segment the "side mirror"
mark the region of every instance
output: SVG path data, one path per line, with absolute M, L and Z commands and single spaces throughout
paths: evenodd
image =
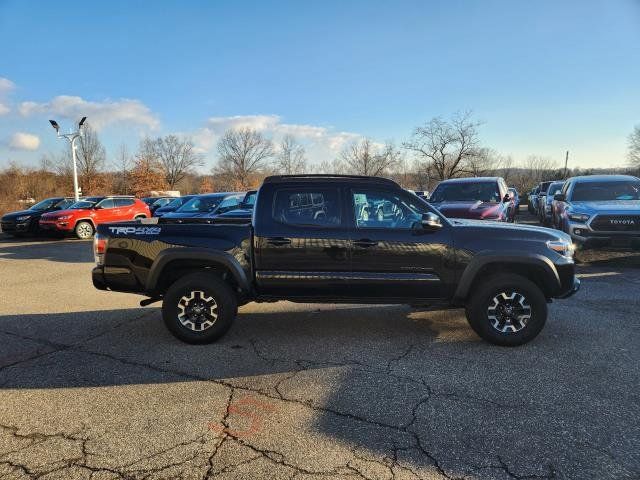
M 431 212 L 422 214 L 421 224 L 423 229 L 428 230 L 436 230 L 441 228 L 442 224 L 441 220 L 439 216 Z
M 507 193 L 503 198 L 503 202 L 509 202 L 511 201 L 511 197 L 509 193 Z
M 102 209 L 104 208 L 100 205 L 95 205 L 93 208 L 96 210 Z
M 554 195 L 554 200 L 562 202 L 564 202 L 566 199 L 565 195 L 561 193 Z

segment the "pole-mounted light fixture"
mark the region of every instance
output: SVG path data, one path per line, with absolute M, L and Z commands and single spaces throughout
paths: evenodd
M 57 137 L 66 139 L 70 144 L 72 153 L 73 167 L 73 172 L 74 194 L 75 201 L 79 201 L 79 193 L 77 171 L 76 148 L 76 140 L 81 137 L 83 127 L 87 117 L 85 115 L 78 123 L 78 131 L 66 134 L 61 134 L 59 124 L 54 120 L 49 120 L 50 124 L 56 131 Z

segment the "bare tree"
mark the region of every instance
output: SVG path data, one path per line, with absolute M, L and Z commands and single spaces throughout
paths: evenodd
M 181 182 L 186 176 L 192 172 L 194 168 L 203 164 L 201 155 L 195 152 L 193 142 L 189 139 L 182 139 L 175 135 L 169 135 L 164 137 L 160 137 L 153 139 L 147 138 L 142 141 L 140 148 L 140 153 L 147 157 L 154 157 L 157 161 L 164 174 L 166 183 L 169 189 L 175 189 L 177 184 Z
M 114 164 L 118 177 L 118 189 L 120 193 L 128 194 L 130 189 L 130 174 L 134 164 L 132 156 L 129 153 L 126 144 L 121 144 L 118 149 L 118 152 Z
M 298 143 L 294 137 L 290 135 L 286 135 L 278 145 L 278 150 L 276 154 L 275 168 L 280 173 L 288 175 L 304 173 L 307 169 L 307 162 L 306 153 L 304 147 Z
M 630 162 L 633 167 L 640 169 L 640 125 L 637 125 L 629 136 L 628 141 L 628 157 Z
M 378 176 L 386 174 L 399 163 L 400 154 L 392 143 L 388 143 L 381 147 L 377 146 L 367 137 L 359 141 L 355 141 L 346 146 L 340 154 L 340 158 L 348 172 L 360 175 L 373 176 Z
M 479 142 L 478 127 L 480 123 L 472 120 L 471 112 L 453 115 L 450 121 L 446 121 L 439 117 L 434 118 L 423 126 L 416 128 L 410 140 L 403 144 L 404 148 L 414 152 L 418 159 L 426 163 L 426 168 L 433 171 L 435 177 L 440 180 L 456 177 L 471 173 L 468 163 L 478 156 Z
M 272 142 L 257 131 L 249 128 L 227 130 L 217 144 L 217 149 L 219 156 L 219 160 L 214 172 L 230 179 L 240 188 L 245 189 L 251 187 L 252 177 L 258 174 L 267 167 L 267 160 L 273 156 L 273 147 Z
M 96 132 L 89 124 L 85 124 L 82 135 L 78 143 L 77 154 L 77 167 L 79 176 L 85 181 L 92 181 L 103 168 L 106 160 L 106 152 Z

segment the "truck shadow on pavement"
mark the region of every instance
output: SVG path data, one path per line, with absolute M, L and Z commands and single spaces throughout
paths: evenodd
M 166 333 L 157 308 L 112 310 L 51 314 L 4 315 L 0 319 L 0 391 L 29 389 L 81 389 L 89 387 L 117 387 L 194 382 L 209 382 L 228 399 L 226 424 L 211 423 L 210 430 L 218 428 L 241 442 L 284 453 L 304 437 L 317 436 L 351 447 L 361 461 L 382 468 L 424 469 L 434 475 L 505 478 L 536 477 L 590 478 L 628 475 L 638 458 L 619 458 L 618 451 L 633 452 L 633 426 L 626 415 L 614 415 L 606 406 L 615 397 L 618 413 L 638 402 L 625 385 L 610 381 L 618 364 L 612 357 L 600 365 L 592 352 L 572 340 L 573 326 L 552 322 L 536 341 L 516 349 L 497 348 L 479 341 L 459 311 L 423 312 L 400 306 L 304 306 L 283 302 L 271 306 L 245 305 L 228 335 L 212 345 L 194 346 L 182 344 Z M 246 419 L 233 414 L 251 408 L 253 423 L 247 428 Z M 622 367 L 622 373 L 632 385 L 637 375 Z M 117 395 L 112 389 L 103 395 Z

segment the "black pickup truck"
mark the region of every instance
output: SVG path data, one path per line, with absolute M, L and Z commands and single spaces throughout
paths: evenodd
M 547 318 L 547 303 L 553 298 L 565 298 L 579 290 L 579 280 L 575 277 L 571 238 L 564 233 L 542 228 L 484 221 L 448 219 L 423 200 L 388 179 L 352 176 L 303 175 L 267 177 L 259 190 L 252 220 L 214 223 L 163 224 L 162 218 L 100 225 L 93 245 L 97 264 L 93 271 L 93 282 L 96 288 L 148 295 L 141 305 L 161 300 L 164 323 L 177 338 L 190 343 L 208 343 L 220 337 L 229 329 L 242 303 L 275 301 L 404 304 L 433 308 L 465 308 L 469 324 L 478 335 L 491 343 L 510 346 L 527 343 L 541 331 Z M 374 212 L 382 203 L 389 214 L 381 217 Z

